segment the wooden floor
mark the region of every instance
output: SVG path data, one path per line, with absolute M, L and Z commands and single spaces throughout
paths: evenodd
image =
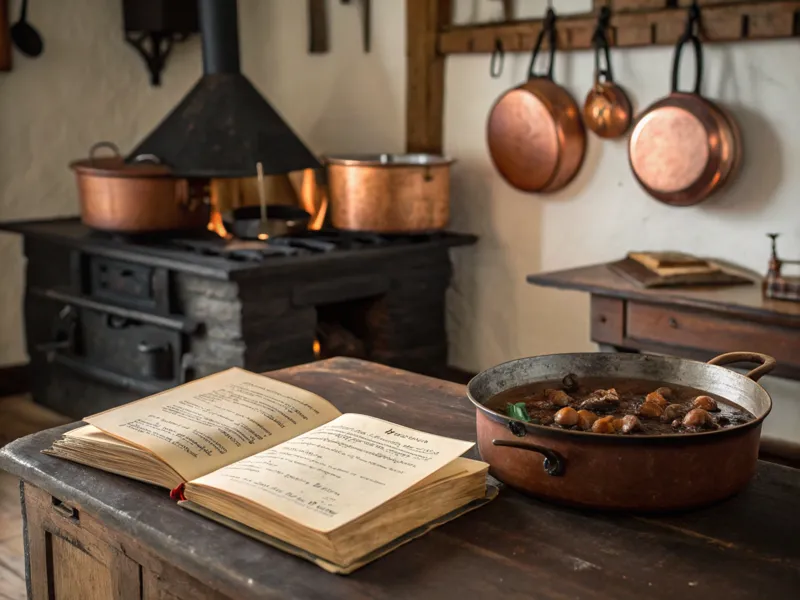
M 23 600 L 26 596 L 23 551 L 22 524 L 20 510 L 18 481 L 10 475 L 0 471 L 0 600 Z M 35 404 L 27 396 L 11 396 L 0 399 L 0 447 L 19 437 L 68 422 L 68 419 Z

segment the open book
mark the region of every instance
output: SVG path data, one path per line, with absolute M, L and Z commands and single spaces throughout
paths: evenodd
M 425 433 L 361 414 L 341 414 L 331 403 L 311 392 L 254 373 L 234 368 L 84 419 L 89 424 L 64 434 L 46 453 L 173 490 L 181 505 L 294 554 L 304 557 L 333 572 L 347 573 L 435 526 L 493 498 L 497 491 L 486 486 L 487 463 L 460 457 L 474 444 Z

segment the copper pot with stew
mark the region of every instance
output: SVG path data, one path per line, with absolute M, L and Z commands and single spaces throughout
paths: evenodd
M 594 353 L 547 355 L 519 359 L 489 368 L 468 383 L 468 398 L 476 406 L 478 447 L 492 474 L 509 486 L 538 497 L 566 504 L 592 508 L 648 512 L 687 509 L 711 504 L 737 493 L 751 480 L 756 468 L 762 422 L 772 409 L 772 399 L 756 381 L 775 367 L 775 359 L 758 353 L 734 352 L 719 356 L 706 363 L 673 357 L 622 353 Z M 761 363 L 745 375 L 723 366 L 738 363 Z

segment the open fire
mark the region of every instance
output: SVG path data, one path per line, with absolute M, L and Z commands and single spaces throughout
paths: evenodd
M 251 188 L 257 185 L 255 178 L 241 180 L 241 187 L 237 186 L 237 182 L 215 180 L 211 182 L 209 195 L 210 215 L 207 229 L 226 239 L 231 237 L 224 224 L 222 213 L 235 207 L 254 204 L 258 202 L 249 199 L 249 195 L 242 191 L 246 188 Z M 327 212 L 328 204 L 327 190 L 317 184 L 314 170 L 307 169 L 295 175 L 300 179 L 298 186 L 292 185 L 293 191 L 293 199 L 300 207 L 311 215 L 308 230 L 320 230 L 323 226 Z M 267 235 L 261 234 L 258 239 L 266 239 Z M 285 195 L 281 200 L 286 201 Z M 268 198 L 268 205 L 272 203 Z

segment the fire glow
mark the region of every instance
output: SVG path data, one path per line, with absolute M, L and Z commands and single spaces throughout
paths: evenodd
M 317 185 L 314 169 L 306 169 L 302 173 L 298 172 L 297 175 L 302 177 L 300 184 L 294 188 L 297 192 L 296 200 L 300 207 L 311 215 L 308 226 L 308 230 L 319 230 L 323 227 L 328 207 L 328 201 L 327 190 L 323 187 Z M 233 237 L 224 226 L 218 187 L 212 183 L 210 187 L 210 215 L 207 229 L 226 239 Z M 258 240 L 264 240 L 268 239 L 268 234 L 258 234 Z

